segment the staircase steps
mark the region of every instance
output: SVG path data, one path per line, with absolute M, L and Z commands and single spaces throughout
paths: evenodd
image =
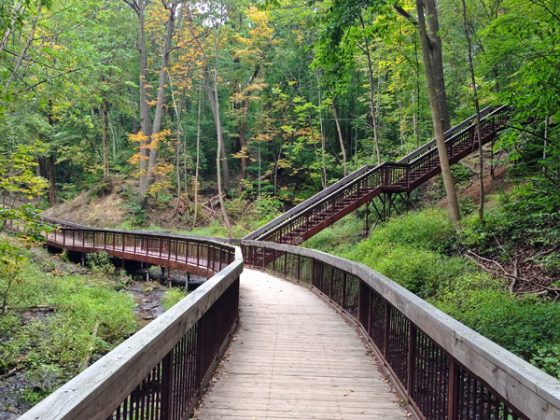
M 282 243 L 299 244 L 306 239 L 383 192 L 389 193 L 398 191 L 409 192 L 429 179 L 439 173 L 439 158 L 433 139 L 430 143 L 417 149 L 396 163 L 386 163 L 373 168 L 364 167 L 342 179 L 332 186 L 298 206 L 297 210 L 288 215 L 280 216 L 255 233 L 249 235 L 244 239 L 272 240 Z M 479 144 L 475 135 L 475 115 L 445 133 L 449 159 L 453 163 L 477 149 Z M 483 143 L 491 141 L 504 126 L 507 119 L 505 107 L 488 107 L 481 111 L 481 135 Z

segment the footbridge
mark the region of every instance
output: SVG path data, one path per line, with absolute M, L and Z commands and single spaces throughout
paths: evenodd
M 99 229 L 58 221 L 45 238 L 48 246 L 83 253 L 104 251 L 118 259 L 144 262 L 196 273 L 209 279 L 199 288 L 24 414 L 21 419 L 295 419 L 451 419 L 560 419 L 560 382 L 435 308 L 386 277 L 365 266 L 321 252 L 295 246 L 358 207 L 386 194 L 407 193 L 439 172 L 434 142 L 430 142 L 398 162 L 360 169 L 240 241 L 229 243 L 219 240 L 170 234 Z M 447 132 L 449 159 L 454 163 L 477 148 L 473 117 Z M 506 118 L 503 108 L 487 108 L 482 115 L 483 143 L 492 140 L 503 127 Z

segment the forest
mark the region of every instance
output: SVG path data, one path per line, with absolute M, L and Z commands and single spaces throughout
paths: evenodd
M 560 0 L 1 0 L 0 9 L 0 346 L 0 419 L 23 412 L 139 328 L 146 320 L 139 320 L 129 276 L 111 266 L 106 255 L 94 255 L 80 268 L 40 250 L 45 224 L 40 214 L 97 227 L 174 232 L 216 237 L 240 238 L 361 167 L 396 161 L 435 137 L 443 174 L 412 192 L 408 214 L 395 215 L 364 233 L 365 213 L 361 208 L 302 244 L 367 264 L 556 378 L 560 378 L 560 141 Z M 508 122 L 496 139 L 451 168 L 445 154 L 444 132 L 473 114 L 477 123 L 485 106 L 507 106 Z M 185 295 L 150 282 L 141 286 L 141 294 L 159 290 L 166 309 Z M 15 222 L 26 228 L 15 236 L 6 229 Z

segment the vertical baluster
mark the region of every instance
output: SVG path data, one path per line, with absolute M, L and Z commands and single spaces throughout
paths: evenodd
M 172 390 L 173 366 L 173 362 L 174 348 L 164 357 L 162 364 L 162 373 L 161 408 L 161 419 L 167 419 L 171 418 L 172 406 Z
M 448 366 L 449 375 L 448 378 L 448 388 L 447 392 L 448 396 L 448 407 L 447 420 L 458 420 L 458 367 L 455 362 L 452 356 L 448 356 L 449 363 Z
M 385 300 L 384 322 L 383 350 L 385 358 L 386 359 L 388 359 L 389 355 L 389 345 L 390 323 L 390 315 L 391 309 L 389 303 Z

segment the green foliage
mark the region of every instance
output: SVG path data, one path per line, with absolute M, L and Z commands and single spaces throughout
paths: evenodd
M 95 272 L 102 273 L 110 275 L 115 273 L 115 267 L 112 262 L 109 254 L 104 251 L 99 251 L 101 252 L 86 254 L 86 264 Z
M 20 271 L 23 265 L 26 261 L 26 257 L 25 253 L 22 249 L 11 242 L 0 240 L 0 295 L 1 299 L 0 304 L 0 310 L 3 315 L 6 311 L 11 291 L 15 287 L 17 287 L 20 279 Z
M 129 215 L 128 223 L 130 227 L 134 227 L 143 226 L 146 224 L 148 217 L 145 207 L 140 203 L 135 196 L 127 201 L 126 205 Z
M 460 293 L 450 293 L 441 297 L 436 303 L 445 312 L 494 341 L 527 360 L 536 362 L 537 366 L 546 369 L 551 374 L 558 374 L 557 364 L 552 363 L 553 354 L 558 357 L 558 344 L 560 340 L 560 331 L 558 327 L 560 320 L 560 306 L 554 303 L 543 301 L 533 297 L 527 297 L 517 298 L 501 290 L 485 289 L 464 290 Z
M 449 248 L 456 238 L 455 232 L 448 219 L 444 210 L 438 209 L 428 209 L 421 211 L 408 213 L 399 217 L 392 218 L 378 229 L 374 229 L 368 239 L 368 242 L 375 243 L 391 243 L 419 248 L 439 252 L 443 252 Z
M 43 266 L 52 258 L 42 252 L 30 258 L 29 251 L 20 248 L 22 253 L 28 258 L 28 262 L 20 268 L 19 283 L 8 297 L 9 312 L 0 316 L 0 372 L 4 372 L 18 364 L 24 366 L 26 374 L 37 383 L 36 389 L 26 391 L 24 398 L 32 403 L 47 394 L 75 375 L 89 358 L 106 352 L 136 330 L 133 299 L 126 293 L 114 291 L 114 282 L 99 274 L 77 275 L 64 275 L 60 271 L 44 272 Z M 0 289 L 4 288 L 7 280 L 0 276 Z M 1 238 L 0 245 L 6 241 Z
M 514 189 L 511 193 L 505 194 L 500 197 L 501 206 L 487 213 L 484 225 L 474 218 L 468 219 L 464 222 L 465 228 L 462 233 L 462 241 L 466 246 L 479 248 L 489 252 L 501 252 L 498 243 L 507 249 L 520 246 L 524 247 L 541 248 L 556 246 L 560 235 L 560 201 L 557 194 L 550 193 L 547 189 L 539 188 L 539 183 L 529 182 Z
M 42 234 L 49 228 L 39 220 L 39 213 L 35 206 L 31 204 L 16 205 L 18 200 L 30 200 L 40 197 L 48 187 L 45 179 L 36 175 L 37 158 L 45 148 L 44 144 L 37 142 L 32 145 L 25 145 L 21 144 L 12 149 L 5 150 L 4 146 L 0 146 L 0 195 L 4 203 L 0 207 L 0 233 L 10 223 L 19 230 L 20 235 L 32 240 L 42 240 Z
M 259 224 L 264 224 L 278 216 L 279 216 L 282 205 L 282 202 L 276 198 L 270 195 L 262 195 L 257 198 L 254 202 L 254 209 L 255 213 L 259 219 Z
M 171 288 L 167 290 L 166 290 L 165 294 L 162 300 L 163 307 L 167 310 L 173 306 L 181 300 L 186 296 L 186 293 L 182 290 L 178 288 Z
M 535 346 L 532 350 L 532 355 L 530 359 L 530 362 L 556 378 L 560 378 L 560 344 L 545 343 L 545 344 Z
M 319 249 L 325 252 L 332 253 L 336 253 L 349 248 L 360 242 L 363 238 L 364 221 L 358 218 L 354 213 L 343 218 L 335 224 L 323 230 L 305 242 L 304 246 L 311 248 Z
M 455 238 L 455 233 L 443 210 L 427 210 L 420 212 L 412 212 L 400 217 L 394 218 L 372 231 L 369 237 L 355 246 L 350 246 L 360 239 L 362 222 L 357 219 L 350 221 L 344 221 L 320 233 L 317 237 L 310 240 L 307 244 L 325 251 L 337 253 L 342 256 L 365 264 L 398 282 L 420 296 L 426 298 L 436 295 L 441 289 L 447 289 L 453 280 L 467 270 L 466 264 L 459 259 L 448 257 L 442 254 L 450 248 Z

